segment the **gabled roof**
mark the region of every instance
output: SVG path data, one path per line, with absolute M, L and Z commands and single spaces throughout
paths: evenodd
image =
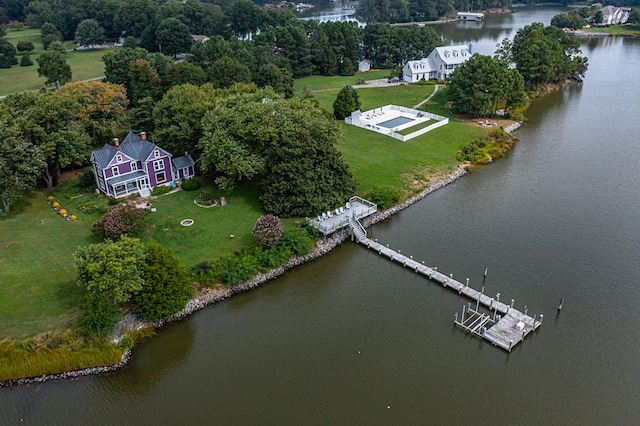
M 92 151 L 92 162 L 93 160 L 102 168 L 106 168 L 119 151 L 134 160 L 144 162 L 155 149 L 161 149 L 154 144 L 143 139 L 137 134 L 130 132 L 121 143 L 119 147 L 116 147 L 112 145 L 106 144 L 100 150 Z
M 451 64 L 455 65 L 463 63 L 470 58 L 471 54 L 470 52 L 469 45 L 455 45 L 451 46 L 436 47 L 434 50 L 437 52 L 438 57 L 445 63 L 451 65 Z
M 182 157 L 177 157 L 172 159 L 172 162 L 177 171 L 177 169 L 180 169 L 185 168 L 190 166 L 194 166 L 194 161 L 192 157 L 190 156 L 180 156 Z
M 144 140 L 138 135 L 132 132 L 130 132 L 125 138 L 120 145 L 120 149 L 126 154 L 131 157 L 139 161 L 144 162 L 149 156 L 153 150 L 157 148 L 156 145 L 146 140 Z
M 100 168 L 106 168 L 111 161 L 119 151 L 116 147 L 108 144 L 105 144 L 102 149 L 98 150 L 92 152 L 92 161 L 96 162 Z

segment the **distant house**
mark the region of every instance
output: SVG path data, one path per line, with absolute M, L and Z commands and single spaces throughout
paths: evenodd
M 457 18 L 458 20 L 467 21 L 482 21 L 484 18 L 484 14 L 482 13 L 466 12 L 457 12 Z
M 193 44 L 199 43 L 203 43 L 209 40 L 210 39 L 208 36 L 204 35 L 192 35 L 192 40 Z
M 369 71 L 371 67 L 371 63 L 369 60 L 365 59 L 358 61 L 358 72 L 367 72 Z
M 405 82 L 411 83 L 423 80 L 437 79 L 442 80 L 448 79 L 455 69 L 460 65 L 467 61 L 471 56 L 471 45 L 454 45 L 452 46 L 436 47 L 426 58 L 410 61 L 403 67 L 403 78 Z
M 617 7 L 613 6 L 606 6 L 601 9 L 603 16 L 603 20 L 599 25 L 603 26 L 616 25 L 623 24 L 627 22 L 629 17 L 630 8 Z
M 142 196 L 148 196 L 154 187 L 170 185 L 174 182 L 192 178 L 195 174 L 195 165 L 193 159 L 187 154 L 173 159 L 171 154 L 147 140 L 144 131 L 139 135 L 130 132 L 121 143 L 116 138 L 113 145 L 105 144 L 102 149 L 91 152 L 91 157 L 96 183 L 100 191 L 109 196 L 116 198 L 120 198 L 136 193 Z

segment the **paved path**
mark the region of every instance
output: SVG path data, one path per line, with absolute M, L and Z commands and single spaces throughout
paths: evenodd
M 413 107 L 414 109 L 418 109 L 421 106 L 427 102 L 438 92 L 439 86 L 437 83 L 434 87 L 434 90 L 432 94 L 430 95 L 424 100 Z

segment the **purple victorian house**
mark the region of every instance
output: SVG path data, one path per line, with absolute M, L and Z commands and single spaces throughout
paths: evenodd
M 172 159 L 172 155 L 156 145 L 146 140 L 146 135 L 143 131 L 139 136 L 130 132 L 120 144 L 116 138 L 113 145 L 105 144 L 103 148 L 92 152 L 91 157 L 96 183 L 100 191 L 111 197 L 118 198 L 137 193 L 142 196 L 148 196 L 153 188 L 167 185 L 194 177 L 195 173 L 194 161 L 187 153 L 183 156 Z

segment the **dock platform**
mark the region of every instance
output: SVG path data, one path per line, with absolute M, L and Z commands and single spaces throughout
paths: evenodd
M 495 299 L 488 296 L 468 286 L 468 281 L 464 284 L 438 271 L 436 267 L 429 267 L 364 236 L 361 231 L 352 225 L 353 231 L 360 231 L 356 237 L 357 242 L 393 261 L 397 262 L 419 274 L 465 296 L 475 302 L 475 307 L 470 303 L 462 308 L 460 322 L 456 313 L 455 324 L 476 336 L 482 338 L 503 349 L 509 351 L 526 337 L 530 333 L 540 327 L 543 317 L 542 313 L 538 319 L 527 315 L 526 308 L 524 313 L 516 309 L 511 305 L 506 304 L 499 301 L 499 292 Z M 484 308 L 488 309 L 489 313 L 480 313 L 480 304 Z

